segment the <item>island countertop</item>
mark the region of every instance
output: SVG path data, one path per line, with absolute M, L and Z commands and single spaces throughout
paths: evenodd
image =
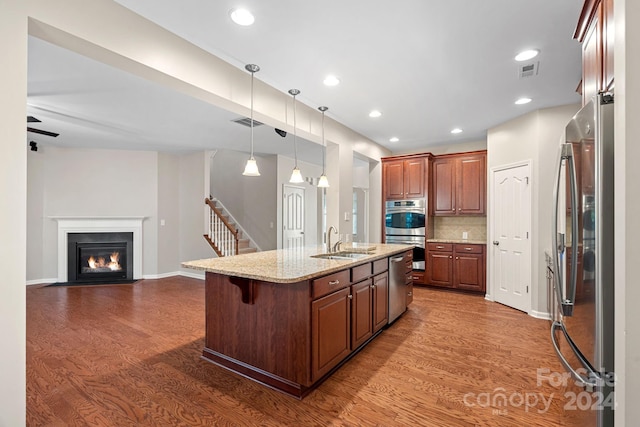
M 314 255 L 326 253 L 324 246 L 319 246 L 265 251 L 234 256 L 196 260 L 181 263 L 183 267 L 198 270 L 232 276 L 277 283 L 294 283 L 326 275 L 353 266 L 367 262 L 405 252 L 413 246 L 410 245 L 371 243 L 343 247 L 340 251 L 359 252 L 367 255 L 356 259 L 333 259 L 313 258 Z

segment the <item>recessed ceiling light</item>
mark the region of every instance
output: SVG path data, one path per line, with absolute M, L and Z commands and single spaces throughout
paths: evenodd
M 463 130 L 459 128 L 455 128 L 450 132 L 453 134 L 458 134 L 463 132 Z
M 536 49 L 531 49 L 533 50 L 526 50 L 519 53 L 515 58 L 516 61 L 526 61 L 531 59 L 537 56 L 538 55 L 540 51 Z
M 234 9 L 230 11 L 230 16 L 233 21 L 237 24 L 243 26 L 249 26 L 254 23 L 255 19 L 252 13 L 246 9 L 238 8 L 239 9 Z
M 524 97 L 517 99 L 515 102 L 516 105 L 521 105 L 526 104 L 531 102 L 532 100 L 531 98 Z
M 329 86 L 335 86 L 339 84 L 341 82 L 340 81 L 336 76 L 332 75 L 327 75 L 323 81 L 324 85 Z
M 373 110 L 369 113 L 369 117 L 373 118 L 377 118 L 381 116 L 383 114 L 379 111 L 377 110 Z
M 393 137 L 389 139 L 389 143 L 390 142 L 394 143 L 399 141 L 399 138 L 395 137 Z

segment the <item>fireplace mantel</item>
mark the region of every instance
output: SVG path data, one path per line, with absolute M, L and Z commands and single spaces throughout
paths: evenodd
M 143 222 L 146 217 L 140 216 L 49 216 L 49 218 L 57 221 L 58 225 L 58 282 L 67 282 L 68 233 L 126 232 L 133 232 L 133 275 L 134 279 L 142 279 L 142 226 Z

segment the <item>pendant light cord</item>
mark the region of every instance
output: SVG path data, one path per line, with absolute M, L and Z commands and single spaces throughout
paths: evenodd
M 251 159 L 254 159 L 254 124 L 253 115 L 254 101 L 253 97 L 254 87 L 254 76 L 255 72 L 253 70 L 251 73 L 251 97 L 250 108 L 251 118 L 250 116 L 251 124 Z
M 325 141 L 324 124 L 325 112 L 323 109 L 322 114 L 322 132 L 323 152 L 323 173 L 321 174 L 325 175 L 325 164 L 326 148 Z
M 297 150 L 296 131 L 297 127 L 296 122 L 296 95 L 293 95 L 293 111 L 294 115 L 293 119 L 294 133 L 294 148 L 295 164 L 295 168 L 299 167 L 298 166 L 297 161 Z

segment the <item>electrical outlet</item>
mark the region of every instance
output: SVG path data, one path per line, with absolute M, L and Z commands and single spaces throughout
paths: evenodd
M 165 221 L 166 220 L 162 219 L 160 221 L 160 226 L 165 226 Z
M 464 231 L 463 233 L 462 231 L 462 239 L 466 240 L 467 238 L 468 240 L 468 232 Z

